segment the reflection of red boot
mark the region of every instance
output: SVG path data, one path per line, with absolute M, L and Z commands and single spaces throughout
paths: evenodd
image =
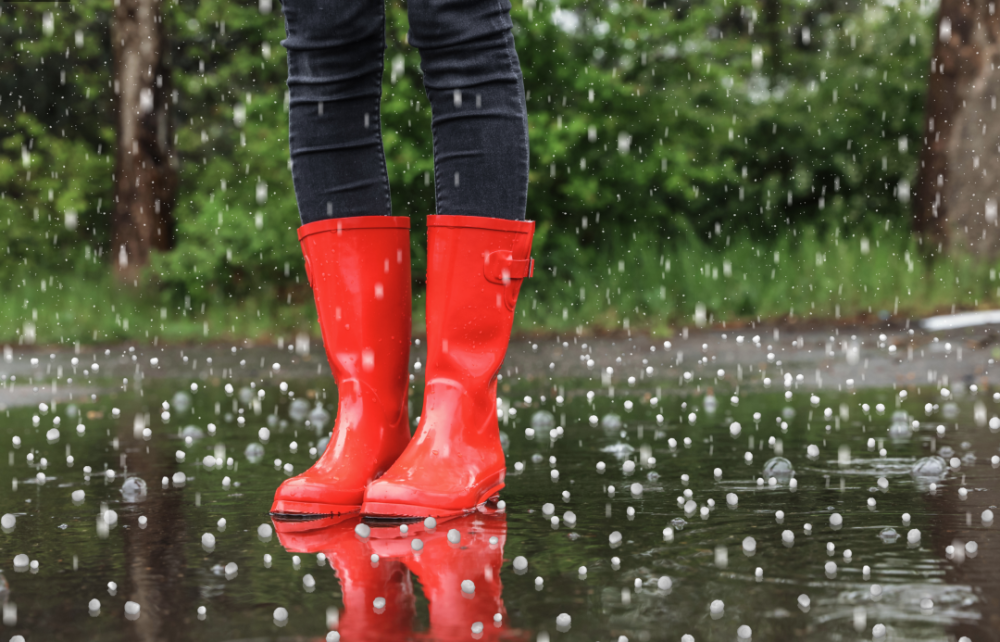
M 332 526 L 315 528 L 327 520 L 319 520 L 311 522 L 274 522 L 280 543 L 290 552 L 311 553 L 324 552 L 341 584 L 344 606 L 337 629 L 343 642 L 378 640 L 404 640 L 410 637 L 415 608 L 413 589 L 408 570 L 401 561 L 381 560 L 375 568 L 371 561 L 372 549 L 369 542 L 357 536 L 354 529 L 360 520 L 354 517 Z M 377 598 L 384 598 L 384 607 L 376 611 L 374 604 Z M 303 526 L 313 524 L 312 530 Z
M 409 220 L 404 217 L 371 216 L 319 221 L 300 227 L 299 234 L 315 299 L 326 352 L 338 390 L 339 404 L 329 446 L 312 467 L 301 474 L 285 481 L 278 489 L 270 513 L 277 515 L 331 515 L 358 512 L 366 486 L 389 469 L 410 439 L 406 406 L 411 318 L 411 298 Z
M 500 443 L 496 409 L 496 378 L 508 347 L 516 302 L 522 281 L 531 274 L 530 252 L 534 228 L 533 222 L 462 216 L 431 216 L 428 220 L 427 297 L 427 338 L 426 383 L 422 416 L 415 437 L 387 473 L 367 487 L 362 512 L 365 516 L 390 518 L 437 517 L 463 514 L 490 500 L 504 486 L 505 460 Z
M 373 550 L 383 559 L 402 559 L 410 570 L 417 576 L 429 605 L 430 629 L 419 638 L 447 642 L 472 639 L 489 640 L 511 639 L 517 637 L 507 626 L 500 579 L 506 533 L 506 516 L 501 513 L 488 514 L 477 512 L 454 520 L 441 521 L 433 532 L 427 532 L 420 523 L 413 524 L 407 537 L 400 537 L 398 528 L 373 528 L 371 541 Z M 456 544 L 448 541 L 448 532 L 457 529 L 462 539 Z M 418 552 L 412 552 L 412 539 L 420 539 L 424 547 Z M 467 580 L 473 582 L 474 592 L 464 593 L 462 583 Z

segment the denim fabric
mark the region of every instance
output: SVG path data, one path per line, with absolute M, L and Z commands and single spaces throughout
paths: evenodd
M 528 176 L 528 145 L 527 116 L 522 77 L 512 35 L 509 0 L 409 0 L 408 7 L 410 26 L 408 42 L 420 51 L 424 86 L 432 107 L 436 198 L 438 214 L 478 216 L 518 220 L 525 219 Z M 393 214 L 380 127 L 380 105 L 385 43 L 385 13 L 383 0 L 284 0 L 283 9 L 286 22 L 290 99 L 289 134 L 295 190 L 302 224 L 329 218 Z

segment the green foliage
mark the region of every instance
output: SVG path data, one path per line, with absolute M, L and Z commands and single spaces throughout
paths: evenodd
M 673 321 L 690 322 L 700 302 L 711 320 L 783 315 L 852 315 L 896 308 L 922 311 L 955 303 L 975 305 L 989 296 L 986 280 L 958 293 L 941 286 L 936 273 L 953 269 L 968 278 L 983 278 L 988 266 L 925 265 L 907 231 L 906 182 L 915 174 L 932 18 L 913 1 L 875 7 L 785 0 L 777 17 L 765 17 L 762 4 L 564 0 L 561 4 L 525 0 L 514 7 L 515 36 L 527 89 L 531 146 L 529 217 L 539 222 L 534 252 L 538 266 L 517 321 L 522 329 L 590 326 L 597 330 L 633 325 L 661 329 Z M 312 327 L 311 304 L 295 233 L 298 223 L 288 158 L 284 30 L 281 14 L 226 0 L 165 3 L 180 175 L 176 248 L 155 257 L 143 289 L 119 291 L 107 275 L 114 111 L 108 8 L 88 0 L 60 5 L 6 5 L 0 13 L 0 35 L 14 54 L 0 59 L 0 224 L 8 250 L 0 249 L 0 289 L 21 304 L 4 311 L 0 335 L 10 337 L 22 329 L 28 310 L 48 310 L 38 327 L 39 337 L 135 336 L 104 310 L 111 299 L 145 322 L 130 326 L 158 336 L 204 336 L 203 304 L 212 318 L 209 334 L 265 333 Z M 424 215 L 434 211 L 430 116 L 419 73 L 419 53 L 407 44 L 405 5 L 394 0 L 387 4 L 387 45 L 383 105 L 383 129 L 395 214 L 413 216 L 415 287 L 422 289 Z M 73 326 L 48 326 L 58 310 L 77 316 Z M 871 237 L 872 252 L 862 256 L 857 238 Z M 706 277 L 723 267 L 728 261 L 734 276 Z M 77 212 L 78 228 L 66 230 L 70 210 Z

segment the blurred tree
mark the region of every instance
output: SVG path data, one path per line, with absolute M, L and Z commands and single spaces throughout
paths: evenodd
M 994 258 L 1000 251 L 1000 229 L 997 217 L 998 188 L 1000 184 L 1000 120 L 996 113 L 1000 78 L 994 72 L 1000 53 L 1000 21 L 995 2 L 987 0 L 942 0 L 938 14 L 935 44 L 930 65 L 924 122 L 924 138 L 915 188 L 914 227 L 928 243 L 931 254 L 941 251 Z
M 114 56 L 114 83 L 117 96 L 117 149 L 111 257 L 119 275 L 126 280 L 132 280 L 149 261 L 150 250 L 169 249 L 174 241 L 172 212 L 177 184 L 177 160 L 173 153 L 170 105 L 170 77 L 166 57 L 168 53 L 160 0 L 117 0 L 111 33 Z

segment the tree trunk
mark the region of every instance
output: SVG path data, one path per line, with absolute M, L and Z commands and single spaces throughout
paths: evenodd
M 112 31 L 114 54 L 114 88 L 118 98 L 117 146 L 115 202 L 112 226 L 112 261 L 116 271 L 123 280 L 132 281 L 147 262 L 152 249 L 170 249 L 174 240 L 172 211 L 177 183 L 176 159 L 173 153 L 170 114 L 169 70 L 166 62 L 167 46 L 162 23 L 161 0 L 116 0 Z
M 994 66 L 1000 62 L 1000 13 L 994 0 L 941 0 L 939 17 L 928 87 L 924 138 L 914 196 L 914 227 L 932 254 L 973 255 L 987 260 L 1000 254 L 1000 228 L 997 224 L 997 205 L 1000 182 L 1000 117 L 997 113 L 997 97 L 1000 92 L 1000 74 L 995 73 Z

